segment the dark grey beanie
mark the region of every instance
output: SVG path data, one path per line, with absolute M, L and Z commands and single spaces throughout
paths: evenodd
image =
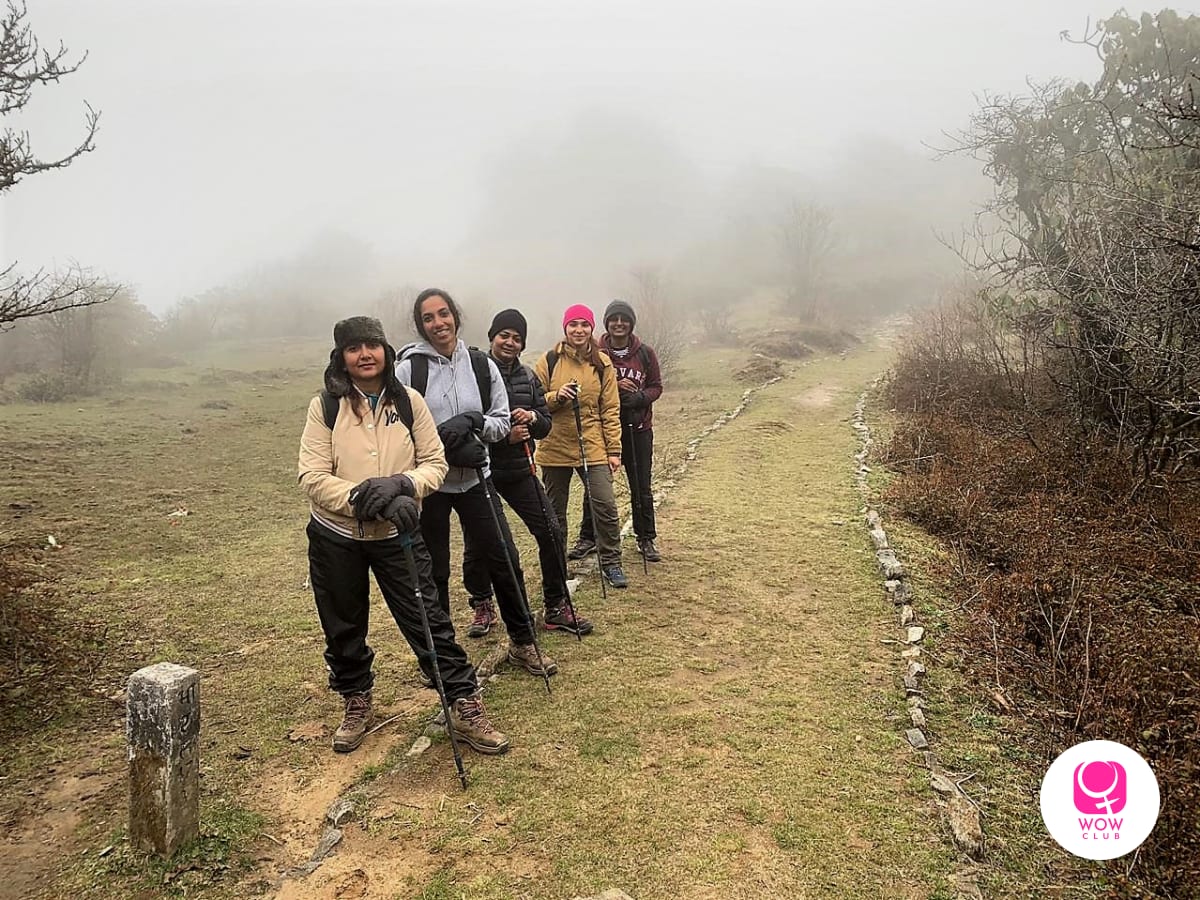
M 516 331 L 521 339 L 523 349 L 525 345 L 527 336 L 527 322 L 522 313 L 515 309 L 506 309 L 496 314 L 489 329 L 488 334 L 489 341 L 493 340 L 500 331 L 508 329 Z
M 631 305 L 624 300 L 616 299 L 609 303 L 604 313 L 603 320 L 606 326 L 609 319 L 617 315 L 622 315 L 628 318 L 631 323 L 631 332 L 636 325 L 636 315 Z
M 335 323 L 333 334 L 336 349 L 343 350 L 349 346 L 365 343 L 378 343 L 386 346 L 387 342 L 383 326 L 378 319 L 365 316 L 354 316 Z

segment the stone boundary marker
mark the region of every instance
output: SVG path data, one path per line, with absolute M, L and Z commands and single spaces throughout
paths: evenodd
M 955 844 L 970 858 L 977 861 L 983 857 L 984 843 L 979 810 L 967 796 L 957 781 L 941 767 L 930 744 L 922 684 L 927 670 L 922 661 L 925 630 L 911 601 L 905 569 L 889 542 L 878 511 L 872 507 L 871 491 L 866 478 L 872 469 L 866 464 L 874 444 L 864 411 L 868 396 L 881 383 L 880 375 L 859 398 L 850 422 L 859 439 L 860 446 L 856 455 L 856 484 L 865 502 L 863 512 L 886 596 L 890 598 L 896 611 L 899 639 L 888 642 L 903 648 L 899 654 L 904 661 L 903 682 L 907 711 L 911 724 L 905 731 L 905 738 L 913 751 L 921 754 L 923 765 L 929 770 L 931 786 L 946 817 Z M 954 877 L 956 895 L 961 898 L 978 898 L 982 897 L 977 882 L 978 868 L 968 865 L 959 868 Z
M 132 847 L 166 857 L 199 836 L 199 672 L 165 661 L 139 670 L 130 677 L 127 694 L 127 740 L 129 767 L 129 833 Z

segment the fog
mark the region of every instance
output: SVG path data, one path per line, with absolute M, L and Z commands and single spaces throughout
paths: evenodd
M 705 249 L 723 245 L 722 259 L 753 263 L 771 207 L 792 198 L 814 199 L 832 209 L 845 252 L 923 270 L 953 263 L 933 234 L 965 223 L 984 187 L 969 160 L 932 161 L 944 131 L 963 127 L 981 91 L 1020 91 L 1027 78 L 1094 78 L 1095 55 L 1058 37 L 1116 9 L 1083 2 L 891 3 L 677 2 L 312 2 L 308 0 L 37 0 L 28 18 L 43 43 L 89 52 L 79 72 L 40 90 L 21 120 L 43 159 L 68 152 L 82 132 L 85 99 L 103 113 L 95 149 L 65 170 L 30 177 L 4 196 L 4 257 L 30 270 L 77 260 L 133 287 L 143 304 L 160 314 L 185 297 L 277 270 L 337 294 L 349 309 L 386 289 L 437 284 L 465 292 L 466 307 L 606 301 L 637 265 L 661 265 L 696 281 L 714 277 L 735 292 L 737 276 Z

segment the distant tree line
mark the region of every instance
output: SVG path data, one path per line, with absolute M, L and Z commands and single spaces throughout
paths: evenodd
M 493 309 L 516 303 L 528 308 L 534 345 L 554 339 L 553 315 L 538 315 L 584 293 L 599 308 L 612 296 L 625 296 L 639 311 L 639 332 L 657 347 L 667 371 L 689 339 L 729 340 L 737 334 L 732 311 L 746 299 L 769 303 L 810 322 L 858 317 L 924 300 L 939 274 L 930 256 L 930 231 L 916 226 L 933 207 L 945 213 L 947 195 L 961 187 L 951 179 L 925 174 L 926 161 L 876 139 L 861 139 L 830 174 L 808 178 L 788 170 L 747 166 L 716 188 L 699 178 L 684 151 L 648 123 L 587 122 L 556 148 L 522 149 L 494 180 L 475 231 L 461 252 L 473 265 L 456 279 L 471 310 L 484 303 L 493 281 L 503 285 Z M 380 317 L 397 343 L 411 335 L 409 304 L 421 286 L 381 272 L 368 244 L 343 234 L 323 233 L 291 257 L 258 264 L 221 283 L 177 301 L 158 317 L 151 315 L 131 288 L 79 264 L 57 271 L 22 272 L 15 261 L 0 271 L 0 387 L 7 375 L 24 372 L 22 395 L 51 400 L 115 382 L 131 365 L 159 365 L 216 341 L 262 337 L 325 337 L 331 320 L 361 310 Z M 8 0 L 0 46 L 0 117 L 23 109 L 33 90 L 75 73 L 87 56 L 72 57 L 64 47 L 44 51 L 28 28 L 24 4 Z M 93 148 L 100 116 L 88 105 L 81 138 L 71 151 L 46 160 L 34 155 L 29 134 L 6 128 L 0 138 L 0 194 L 29 176 L 68 166 Z M 919 210 L 911 201 L 914 185 L 925 203 Z M 29 346 L 35 341 L 52 351 L 38 353 Z M 527 288 L 520 280 L 529 271 L 536 272 Z

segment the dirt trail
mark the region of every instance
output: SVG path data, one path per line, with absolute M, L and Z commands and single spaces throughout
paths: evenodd
M 122 767 L 108 764 L 101 754 L 85 754 L 75 762 L 44 774 L 35 791 L 30 791 L 27 803 L 17 812 L 0 845 L 0 896 L 31 897 L 50 889 L 58 866 L 58 854 L 64 846 L 78 847 L 74 836 L 83 819 L 85 808 L 100 795 L 111 796 L 125 790 Z
M 532 680 L 504 673 L 489 690 L 489 708 L 515 744 L 505 758 L 468 757 L 472 789 L 459 792 L 445 741 L 411 760 L 393 752 L 386 772 L 356 788 L 357 813 L 332 855 L 310 876 L 285 880 L 275 894 L 287 898 L 430 896 L 571 897 L 618 886 L 634 897 L 925 897 L 947 891 L 951 861 L 903 734 L 898 664 L 879 640 L 891 633 L 853 485 L 854 438 L 847 419 L 859 392 L 881 367 L 882 353 L 869 349 L 841 359 L 818 360 L 762 391 L 740 417 L 710 436 L 659 514 L 663 561 L 646 578 L 628 553 L 631 588 L 601 603 L 595 588 L 580 595 L 598 630 L 582 644 L 546 639 L 562 668 L 549 702 Z M 407 747 L 413 732 L 369 744 L 349 762 L 334 760 L 315 779 L 280 773 L 262 781 L 263 797 L 290 823 L 278 864 L 301 864 L 320 836 L 322 814 L 352 773 L 377 764 L 389 746 Z

